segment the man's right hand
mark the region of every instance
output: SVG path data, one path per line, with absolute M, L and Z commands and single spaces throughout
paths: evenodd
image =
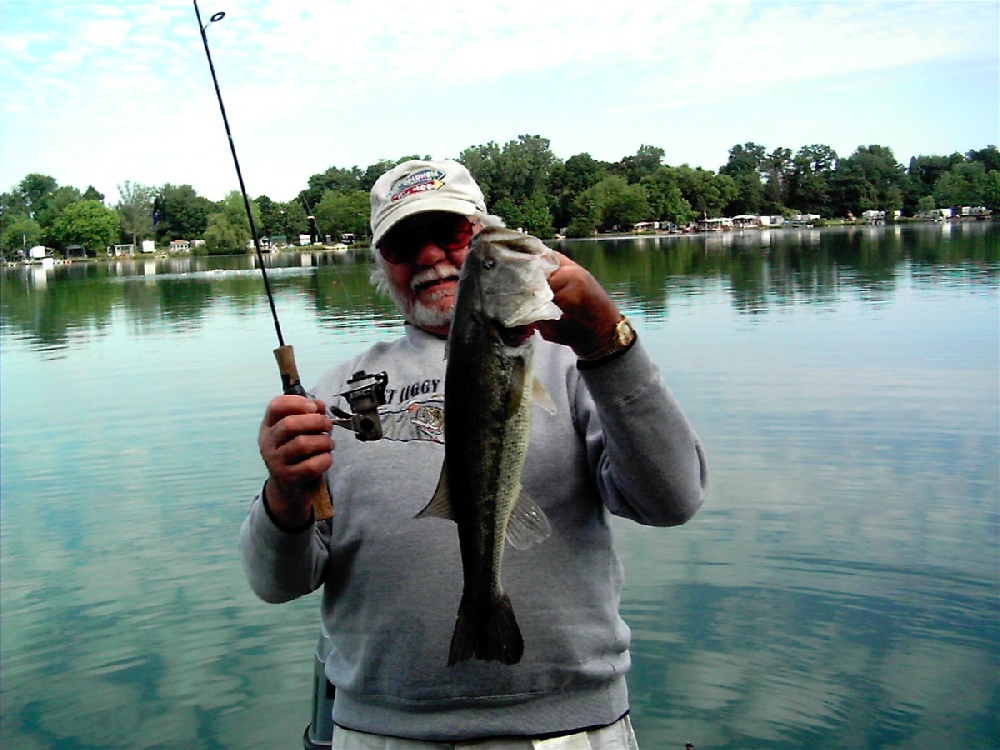
M 323 402 L 293 395 L 283 395 L 275 398 L 268 404 L 260 429 L 258 438 L 260 453 L 269 471 L 269 480 L 266 487 L 266 502 L 272 514 L 281 524 L 294 528 L 303 526 L 309 522 L 312 510 L 312 499 L 319 482 L 323 481 L 323 474 L 332 466 L 332 453 L 335 444 L 330 435 L 333 425 Z

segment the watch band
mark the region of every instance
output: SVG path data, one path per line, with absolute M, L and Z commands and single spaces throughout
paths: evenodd
M 583 355 L 578 355 L 578 359 L 585 362 L 591 362 L 598 361 L 630 348 L 635 342 L 637 335 L 628 318 L 625 316 L 616 324 L 610 341 L 594 350 Z

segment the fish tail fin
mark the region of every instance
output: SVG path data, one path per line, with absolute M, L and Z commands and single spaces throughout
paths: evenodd
M 524 643 L 509 597 L 503 592 L 485 604 L 469 602 L 464 596 L 460 606 L 449 654 L 448 667 L 472 658 L 509 664 L 517 664 L 523 655 Z

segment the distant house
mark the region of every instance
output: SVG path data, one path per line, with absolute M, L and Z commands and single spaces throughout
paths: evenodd
M 733 229 L 733 219 L 725 217 L 719 218 L 706 218 L 698 221 L 698 227 L 699 231 L 710 232 L 729 230 Z
M 191 243 L 187 240 L 179 239 L 177 240 L 171 240 L 169 248 L 169 252 L 174 253 L 189 252 L 191 248 Z
M 862 219 L 870 222 L 885 221 L 885 210 L 876 210 L 870 209 L 862 212 Z
M 761 226 L 774 227 L 783 225 L 785 221 L 784 217 L 780 215 L 763 215 L 759 217 Z
M 108 254 L 114 257 L 120 257 L 126 255 L 135 255 L 135 244 L 118 244 L 108 248 Z
M 757 227 L 761 225 L 760 216 L 756 215 L 739 215 L 732 217 L 733 226 L 740 229 Z

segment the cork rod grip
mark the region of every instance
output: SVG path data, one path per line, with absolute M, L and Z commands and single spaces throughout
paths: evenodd
M 277 362 L 282 381 L 283 392 L 288 395 L 295 395 L 306 396 L 305 390 L 302 386 L 295 361 L 293 347 L 289 345 L 282 345 L 273 351 Z M 316 523 L 334 517 L 334 512 L 332 502 L 324 475 L 320 480 L 313 497 L 313 508 Z

